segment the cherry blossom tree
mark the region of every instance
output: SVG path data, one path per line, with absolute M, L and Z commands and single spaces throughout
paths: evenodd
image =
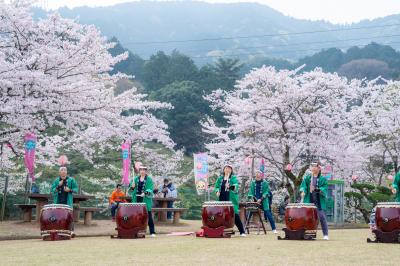
M 53 155 L 57 155 L 58 147 L 67 147 L 80 151 L 89 159 L 98 150 L 111 147 L 110 139 L 128 140 L 134 143 L 142 143 L 150 141 L 156 141 L 171 149 L 174 145 L 168 135 L 166 124 L 152 115 L 153 111 L 165 108 L 172 108 L 169 104 L 146 100 L 146 95 L 138 93 L 135 87 L 118 95 L 114 93 L 116 81 L 125 76 L 121 74 L 112 75 L 108 74 L 115 64 L 126 58 L 128 54 L 122 54 L 114 57 L 107 51 L 115 44 L 108 42 L 93 25 L 81 25 L 72 20 L 66 19 L 57 14 L 53 14 L 42 20 L 35 21 L 29 12 L 29 1 L 19 0 L 7 4 L 2 0 L 0 4 L 0 144 L 11 144 L 15 155 L 20 155 L 23 147 L 23 136 L 28 132 L 35 132 L 40 137 L 37 147 L 38 163 L 54 162 L 55 158 L 48 159 Z M 6 157 L 4 164 L 9 165 L 13 162 Z M 128 110 L 133 115 L 122 115 Z
M 380 78 L 366 83 L 359 87 L 357 101 L 359 104 L 353 107 L 352 131 L 357 140 L 365 145 L 365 155 L 371 162 L 367 165 L 365 173 L 370 175 L 371 179 L 380 184 L 385 177 L 387 169 L 391 167 L 395 172 L 399 171 L 400 149 L 400 82 L 384 80 Z
M 209 119 L 203 123 L 204 131 L 214 138 L 205 146 L 209 151 L 211 159 L 211 164 L 218 168 L 228 162 L 234 164 L 239 171 L 243 168 L 243 162 L 246 157 L 255 158 L 264 158 L 268 169 L 288 190 L 291 195 L 295 194 L 311 161 L 315 159 L 334 165 L 336 175 L 343 175 L 347 173 L 361 160 L 358 151 L 360 146 L 353 141 L 348 122 L 348 108 L 350 101 L 356 97 L 355 92 L 359 85 L 358 81 L 349 82 L 335 74 L 324 73 L 319 69 L 310 72 L 298 73 L 298 69 L 293 71 L 283 70 L 277 71 L 273 67 L 264 67 L 255 69 L 237 82 L 236 89 L 231 92 L 216 90 L 210 95 L 206 96 L 214 109 L 219 109 L 224 113 L 229 125 L 225 127 L 217 126 L 213 120 Z M 292 165 L 293 169 L 287 169 L 288 163 Z

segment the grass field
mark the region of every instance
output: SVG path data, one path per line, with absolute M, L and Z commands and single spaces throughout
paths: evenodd
M 46 242 L 41 240 L 24 240 L 0 241 L 0 265 L 7 265 L 133 265 L 229 265 L 367 265 L 400 265 L 400 244 L 366 244 L 366 239 L 369 235 L 369 231 L 364 229 L 330 230 L 330 241 L 279 241 L 270 232 L 267 236 L 252 234 L 246 238 L 234 237 L 230 239 L 212 239 L 196 238 L 192 236 L 173 236 L 160 235 L 156 238 L 126 240 L 112 239 L 108 237 L 83 237 L 74 239 L 70 241 Z

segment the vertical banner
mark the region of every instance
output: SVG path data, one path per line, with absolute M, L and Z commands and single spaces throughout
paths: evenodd
M 261 171 L 261 176 L 264 177 L 266 169 L 265 168 L 265 163 L 264 158 L 262 158 L 260 164 L 259 170 Z
M 333 169 L 332 165 L 327 165 L 321 170 L 321 174 L 327 178 L 328 180 L 332 180 L 333 178 Z
M 131 162 L 131 156 L 130 143 L 126 141 L 126 142 L 123 143 L 121 147 L 122 151 L 122 165 L 123 163 L 122 172 L 122 179 L 121 183 L 126 186 L 129 185 L 130 168 Z
M 31 133 L 27 133 L 24 138 L 25 145 L 24 160 L 25 165 L 27 169 L 28 175 L 32 180 L 33 183 L 35 181 L 34 172 L 35 152 L 36 145 L 37 141 L 37 138 L 35 134 Z
M 198 195 L 200 195 L 205 192 L 207 191 L 208 185 L 208 157 L 206 153 L 200 153 L 198 154 L 194 154 L 194 168 L 195 182 L 196 188 Z

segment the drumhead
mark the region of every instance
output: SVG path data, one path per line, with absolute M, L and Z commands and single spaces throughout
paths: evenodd
M 400 202 L 381 202 L 377 203 L 376 207 L 385 208 L 400 208 Z
M 43 210 L 46 209 L 52 209 L 56 208 L 61 209 L 67 209 L 72 210 L 72 209 L 69 205 L 61 204 L 48 204 L 43 206 Z
M 132 206 L 146 206 L 146 204 L 144 203 L 119 203 L 118 207 L 119 206 L 120 207 L 125 206 L 123 207 Z
M 311 203 L 290 203 L 285 207 L 288 208 L 316 208 L 315 204 Z
M 232 202 L 230 201 L 207 201 L 209 202 L 204 202 L 202 206 L 204 207 L 221 206 L 233 206 Z

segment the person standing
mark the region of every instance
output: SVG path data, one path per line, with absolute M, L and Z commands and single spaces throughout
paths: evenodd
M 139 176 L 137 176 L 131 181 L 129 185 L 133 203 L 136 202 L 138 203 L 145 202 L 148 214 L 148 224 L 151 237 L 155 237 L 155 229 L 151 210 L 152 208 L 152 199 L 154 195 L 153 192 L 153 182 L 151 177 L 147 173 L 147 167 L 143 166 L 139 166 Z
M 59 168 L 59 177 L 57 177 L 54 181 L 52 185 L 51 192 L 53 196 L 53 200 L 54 204 L 62 204 L 67 205 L 73 208 L 73 193 L 77 193 L 78 191 L 78 187 L 76 182 L 75 179 L 67 175 L 67 167 L 63 166 Z M 72 229 L 71 236 L 73 237 L 75 236 L 74 231 L 74 222 L 72 222 Z
M 246 236 L 242 222 L 239 215 L 239 199 L 238 194 L 239 190 L 239 186 L 237 178 L 233 173 L 233 167 L 230 165 L 225 165 L 223 169 L 222 175 L 218 177 L 215 186 L 214 191 L 217 196 L 219 201 L 230 201 L 232 202 L 235 214 L 235 224 L 239 230 L 240 236 L 244 237 Z
M 396 202 L 400 202 L 400 190 L 399 192 L 400 184 L 400 171 L 398 171 L 398 172 L 395 176 L 394 180 L 392 184 L 392 192 L 395 196 L 395 200 Z
M 267 181 L 262 177 L 262 173 L 259 169 L 256 173 L 256 175 L 255 180 L 251 181 L 248 197 L 258 203 L 262 207 L 264 214 L 264 216 L 265 220 L 270 222 L 272 231 L 276 234 L 277 233 L 276 228 L 275 222 L 272 215 L 271 209 L 270 198 L 269 199 L 270 195 L 269 185 Z M 251 215 L 247 218 L 251 219 Z
M 326 208 L 326 202 L 328 186 L 327 181 L 325 177 L 321 175 L 321 167 L 320 162 L 312 162 L 311 165 L 311 174 L 306 174 L 304 177 L 300 187 L 300 191 L 302 202 L 307 203 L 313 203 L 316 205 L 319 219 L 322 228 L 324 240 L 329 240 L 328 232 L 328 228 L 326 216 L 325 212 Z
M 163 183 L 159 188 L 159 192 L 162 196 L 164 198 L 177 198 L 177 190 L 172 182 L 172 181 L 167 178 L 164 178 Z M 168 201 L 167 204 L 167 208 L 173 208 L 173 201 Z M 167 212 L 167 218 L 168 220 L 172 219 L 172 212 Z
M 52 185 L 52 189 L 51 189 L 53 196 L 53 200 L 55 204 L 62 204 L 69 205 L 72 209 L 73 205 L 73 193 L 77 193 L 78 191 L 78 187 L 76 182 L 75 179 L 67 175 L 67 168 L 65 167 L 60 167 L 59 172 L 59 177 L 57 177 L 54 181 Z

